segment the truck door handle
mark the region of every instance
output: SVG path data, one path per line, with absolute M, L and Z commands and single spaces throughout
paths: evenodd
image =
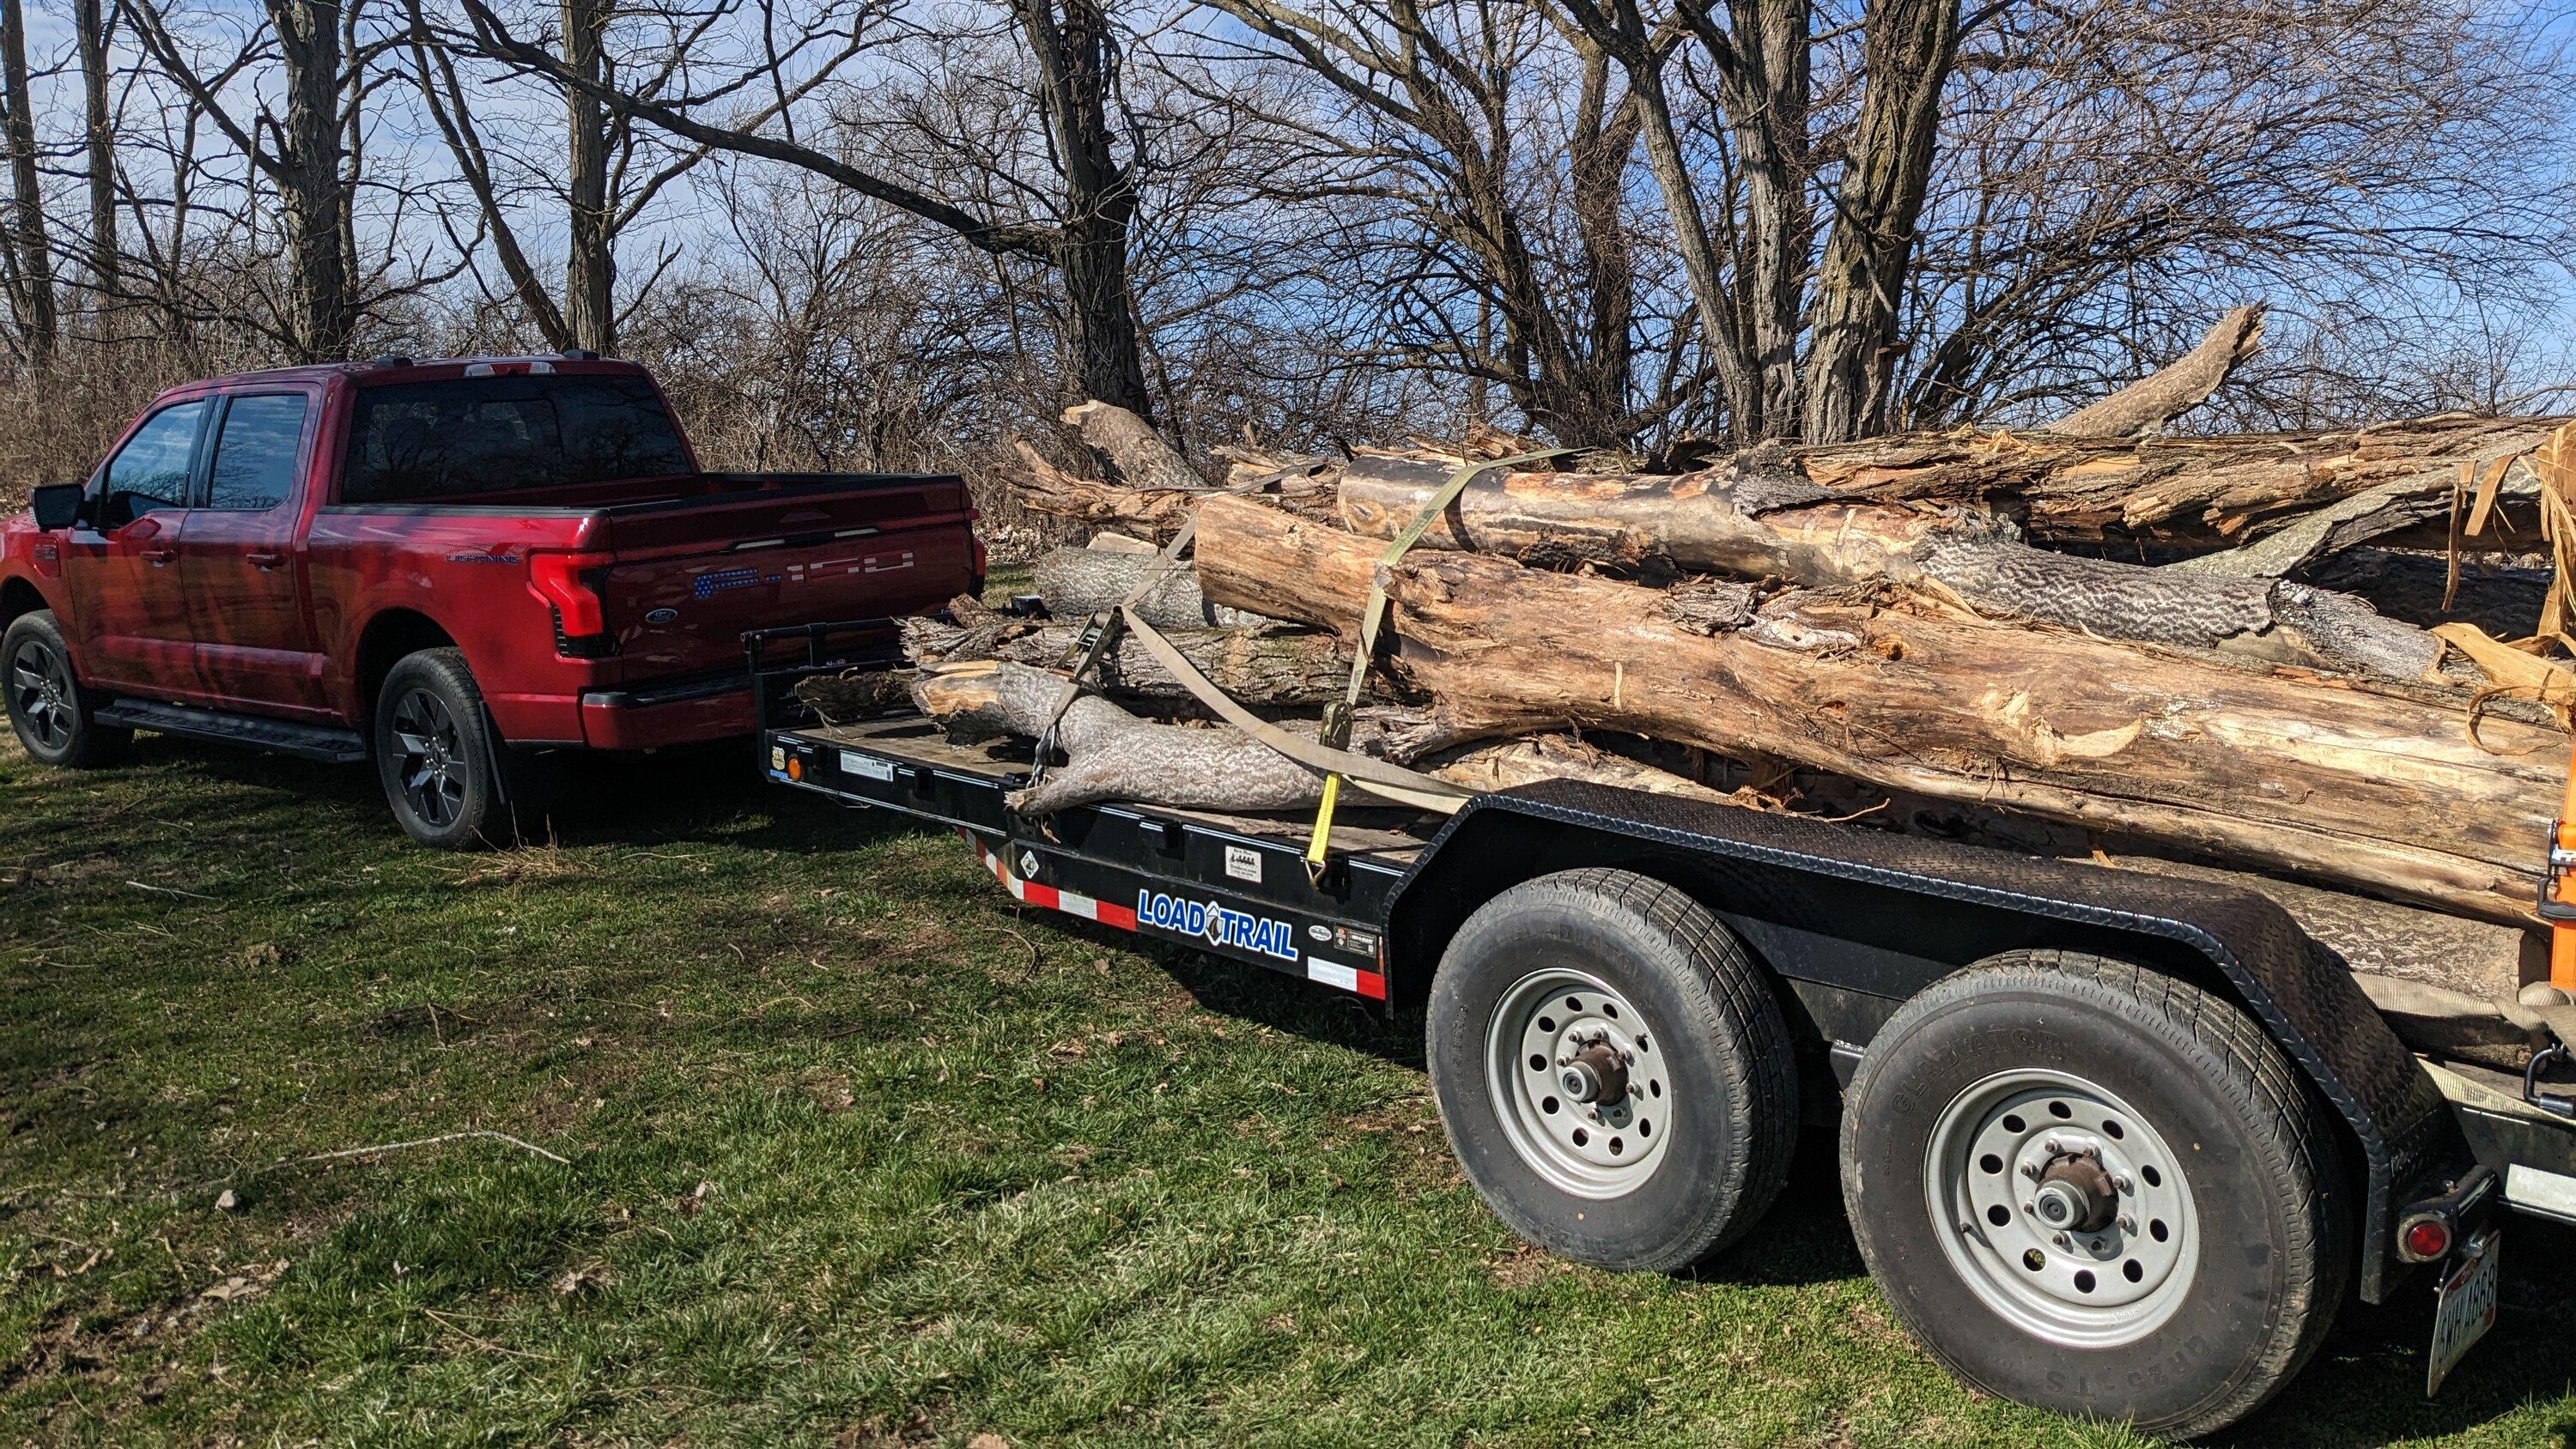
M 275 552 L 253 552 L 246 555 L 247 561 L 255 567 L 264 570 L 272 570 L 281 566 L 286 561 L 284 553 Z
M 165 566 L 176 558 L 176 552 L 173 548 L 141 549 L 140 556 L 155 567 Z

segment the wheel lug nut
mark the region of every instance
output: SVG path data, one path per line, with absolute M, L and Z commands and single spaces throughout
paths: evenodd
M 2051 1155 L 2059 1155 L 2062 1150 L 2060 1141 L 2054 1137 L 2050 1137 L 2043 1142 L 2043 1150 Z
M 2071 1244 L 2071 1238 L 2067 1233 L 2059 1232 L 2052 1236 L 2053 1244 L 2061 1249 L 2067 1249 Z
M 2118 1220 L 2118 1226 L 2124 1234 L 2134 1235 L 2136 1231 L 2136 1225 L 2134 1217 L 2124 1214 Z
M 2111 1179 L 2116 1191 L 2123 1194 L 2127 1194 L 2133 1192 L 2133 1185 L 2131 1179 L 2125 1175 L 2116 1175 Z
M 2035 1180 L 2040 1176 L 2040 1166 L 2035 1163 L 2024 1163 L 2021 1170 L 2023 1176 Z

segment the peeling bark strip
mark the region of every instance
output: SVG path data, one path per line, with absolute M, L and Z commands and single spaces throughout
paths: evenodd
M 2000 430 L 1898 435 L 1847 444 L 1772 450 L 1764 460 L 1797 470 L 1817 485 L 1882 501 L 1909 500 L 1986 506 L 2018 516 L 2032 539 L 2043 544 L 2137 541 L 2193 551 L 2233 547 L 2297 516 L 2384 485 L 2396 493 L 2446 497 L 2459 463 L 2527 452 L 2541 443 L 2565 418 L 2480 418 L 2445 415 L 2349 431 L 2132 440 L 2088 439 Z
M 2352 688 L 2181 659 L 2070 634 L 1864 607 L 1773 606 L 1754 627 L 1701 635 L 1671 621 L 1661 592 L 1463 553 L 1417 553 L 1388 572 L 1401 669 L 1433 694 L 1446 723 L 1462 740 L 1578 727 L 1632 732 L 1730 755 L 1779 758 L 1897 789 L 2111 829 L 2188 851 L 2502 921 L 2525 921 L 2538 883 L 2536 853 L 2559 804 L 2565 735 L 2501 719 L 2480 728 L 2490 754 L 2467 739 L 2458 711 Z M 1197 558 L 1203 588 L 1220 603 L 1338 629 L 1354 624 L 1382 545 L 1238 499 L 1211 499 L 1199 512 Z
M 2021 543 L 2008 526 L 1983 514 L 1837 498 L 1797 476 L 1729 466 L 1677 477 L 1608 477 L 1554 473 L 1488 473 L 1473 481 L 1422 540 L 1426 545 L 1528 558 L 1566 555 L 1620 563 L 1659 554 L 1685 566 L 1822 586 L 1883 580 L 1934 588 L 1989 618 L 2046 622 L 2108 638 L 2212 650 L 2263 661 L 2412 681 L 2431 671 L 2441 657 L 2441 642 L 2420 628 L 2381 617 L 2359 599 L 2274 580 L 2186 576 L 2136 565 L 2046 552 Z M 1344 471 L 1340 498 L 1347 527 L 1369 537 L 1391 537 L 1418 512 L 1439 482 L 1437 464 L 1362 457 Z

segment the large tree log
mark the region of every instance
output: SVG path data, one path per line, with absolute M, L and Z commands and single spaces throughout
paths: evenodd
M 2382 617 L 2358 599 L 2279 580 L 2184 576 L 2132 564 L 2034 550 L 1988 515 L 1902 503 L 1853 502 L 1790 475 L 1729 465 L 1679 477 L 1489 472 L 1472 481 L 1422 539 L 1434 548 L 1462 548 L 1531 560 L 1572 555 L 1622 563 L 1658 554 L 1683 565 L 1820 586 L 1886 580 L 1935 588 L 1988 618 L 2041 621 L 2108 638 L 2213 650 L 2263 660 L 2415 682 L 2437 665 L 2443 646 L 2422 628 Z M 1352 532 L 1390 538 L 1414 517 L 1447 474 L 1438 464 L 1361 457 L 1345 471 L 1340 488 L 1343 518 Z
M 1321 777 L 1229 727 L 1172 725 L 1141 719 L 1096 696 L 1085 694 L 1074 699 L 1057 726 L 1057 741 L 1067 757 L 1035 785 L 1007 797 L 1011 809 L 1034 816 L 1104 799 L 1233 813 L 1309 809 L 1321 801 Z M 1063 676 L 1011 662 L 980 661 L 923 670 L 911 686 L 918 707 L 961 732 L 1035 737 L 1042 732 L 1062 693 Z M 1514 741 L 1453 752 L 1425 772 L 1485 790 L 1546 779 L 1570 778 L 1692 798 L 1721 799 L 1719 792 L 1571 739 Z M 1368 750 L 1385 732 L 1387 715 L 1366 713 L 1355 725 L 1353 747 Z
M 1063 547 L 1040 557 L 1033 567 L 1033 587 L 1052 614 L 1071 620 L 1116 607 L 1128 595 L 1159 573 L 1166 574 L 1134 606 L 1155 627 L 1245 626 L 1265 622 L 1256 616 L 1211 606 L 1205 600 L 1192 570 L 1185 565 L 1167 567 L 1159 554 Z
M 2567 740 L 2557 730 L 2491 719 L 2471 742 L 2461 712 L 2357 689 L 2169 656 L 2053 630 L 2001 626 L 1932 611 L 1772 604 L 1752 627 L 1701 634 L 1674 622 L 1661 592 L 1594 578 L 1542 572 L 1486 555 L 1418 552 L 1387 572 L 1401 668 L 1432 693 L 1456 738 L 1583 729 L 1627 731 L 1732 755 L 1784 759 L 1896 789 L 2108 828 L 2181 850 L 2502 921 L 2525 920 L 2538 883 L 2538 852 L 2557 807 Z M 1345 630 L 1355 622 L 1382 544 L 1238 500 L 1212 500 L 1200 510 L 1198 571 L 1213 601 Z
M 1228 697 L 1253 707 L 1312 707 L 1341 698 L 1348 688 L 1351 648 L 1334 634 L 1276 625 L 1249 628 L 1175 628 L 1164 631 L 1166 638 Z M 1083 631 L 1077 625 L 1006 621 L 1003 628 L 946 623 L 935 619 L 908 619 L 902 625 L 906 654 L 918 665 L 991 659 L 1044 669 L 1061 666 L 1075 655 Z M 1095 684 L 1104 695 L 1167 707 L 1192 707 L 1195 697 L 1132 636 L 1125 636 L 1100 660 Z
M 2513 457 L 2539 446 L 2565 417 L 2484 418 L 2447 415 L 2341 431 L 2125 440 L 2072 438 L 2048 433 L 1985 429 L 1942 435 L 1897 435 L 1847 444 L 1777 449 L 1764 460 L 1793 467 L 1818 486 L 1871 498 L 1975 505 L 2016 516 L 2039 544 L 2139 544 L 2197 552 L 2230 547 L 2335 501 L 2385 487 L 2392 495 L 2445 497 L 2461 463 Z

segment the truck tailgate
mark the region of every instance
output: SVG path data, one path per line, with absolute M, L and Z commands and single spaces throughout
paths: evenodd
M 971 506 L 963 482 L 955 477 L 910 475 L 732 475 L 721 493 L 605 509 L 607 562 L 592 576 L 629 683 L 741 668 L 743 632 L 860 616 L 902 615 L 930 610 L 976 585 Z

